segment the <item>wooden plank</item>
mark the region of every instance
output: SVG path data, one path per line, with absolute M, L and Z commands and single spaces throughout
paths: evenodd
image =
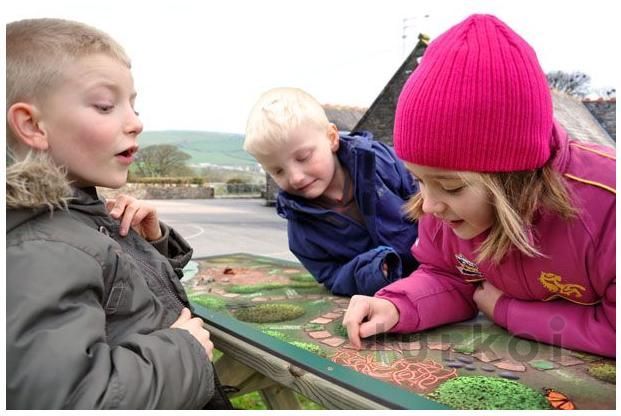
M 211 339 L 217 349 L 223 352 L 228 361 L 221 363 L 218 374 L 224 380 L 228 373 L 234 371 L 237 366 L 231 369 L 224 368 L 224 364 L 233 360 L 238 362 L 257 371 L 266 377 L 287 388 L 297 392 L 329 409 L 386 409 L 386 407 L 369 399 L 335 384 L 318 376 L 291 365 L 290 363 L 238 339 L 215 327 L 205 324 L 211 335 Z M 275 406 L 279 403 L 276 398 Z
M 253 376 L 256 372 L 255 370 L 247 366 L 225 354 L 218 359 L 214 364 L 216 371 L 221 382 L 220 384 L 238 387 L 244 383 L 248 379 Z
M 254 372 L 253 376 L 246 380 L 243 384 L 239 386 L 240 390 L 236 395 L 241 395 L 256 391 L 261 391 L 270 388 L 274 386 L 279 386 L 274 381 L 268 378 L 257 372 Z
M 297 410 L 302 409 L 299 402 L 292 391 L 280 385 L 275 385 L 260 391 L 262 398 L 268 409 Z

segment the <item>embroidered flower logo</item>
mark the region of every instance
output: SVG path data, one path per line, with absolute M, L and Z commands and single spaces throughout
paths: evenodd
M 548 290 L 559 295 L 564 296 L 573 296 L 577 298 L 581 298 L 583 293 L 586 289 L 582 286 L 577 284 L 562 283 L 562 279 L 561 276 L 551 273 L 541 272 L 539 279 L 540 283 Z
M 484 279 L 483 274 L 479 270 L 477 265 L 473 262 L 464 257 L 462 253 L 455 255 L 457 262 L 456 267 L 463 275 L 467 276 L 466 281 L 471 282 L 479 281 Z

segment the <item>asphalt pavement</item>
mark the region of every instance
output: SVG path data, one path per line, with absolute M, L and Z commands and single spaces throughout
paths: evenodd
M 286 227 L 286 220 L 278 216 L 274 207 L 265 206 L 265 199 L 209 199 L 185 200 L 153 200 L 147 201 L 157 208 L 160 219 L 175 228 L 194 247 L 194 258 L 243 252 L 251 254 L 271 257 L 298 262 L 295 256 L 289 251 L 288 246 Z

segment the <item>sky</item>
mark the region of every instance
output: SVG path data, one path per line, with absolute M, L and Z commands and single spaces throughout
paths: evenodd
M 106 31 L 122 44 L 130 56 L 138 97 L 136 107 L 147 130 L 198 130 L 243 133 L 249 110 L 262 92 L 272 87 L 291 86 L 305 89 L 323 103 L 369 107 L 414 46 L 418 33 L 423 32 L 434 38 L 472 13 L 491 13 L 502 19 L 534 47 L 544 70 L 582 71 L 592 77 L 591 86 L 597 88 L 616 87 L 618 83 L 619 57 L 612 39 L 618 39 L 618 19 L 612 1 L 569 2 L 554 0 L 498 0 L 494 1 L 440 0 L 382 0 L 374 1 L 352 0 L 174 0 L 117 0 L 95 1 L 71 0 L 21 0 L 4 2 L 1 15 L 5 22 L 27 18 L 54 17 L 81 21 Z

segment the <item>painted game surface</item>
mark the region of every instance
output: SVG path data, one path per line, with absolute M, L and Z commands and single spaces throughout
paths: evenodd
M 465 409 L 574 408 L 581 409 L 615 409 L 615 360 L 538 343 L 515 337 L 483 317 L 414 334 L 384 334 L 363 341 L 363 349 L 355 350 L 349 344 L 345 330 L 341 324 L 349 299 L 332 295 L 301 266 L 295 263 L 244 254 L 194 259 L 186 268 L 183 281 L 191 301 L 244 322 L 273 337 L 314 353 L 343 366 L 410 391 L 451 407 Z

